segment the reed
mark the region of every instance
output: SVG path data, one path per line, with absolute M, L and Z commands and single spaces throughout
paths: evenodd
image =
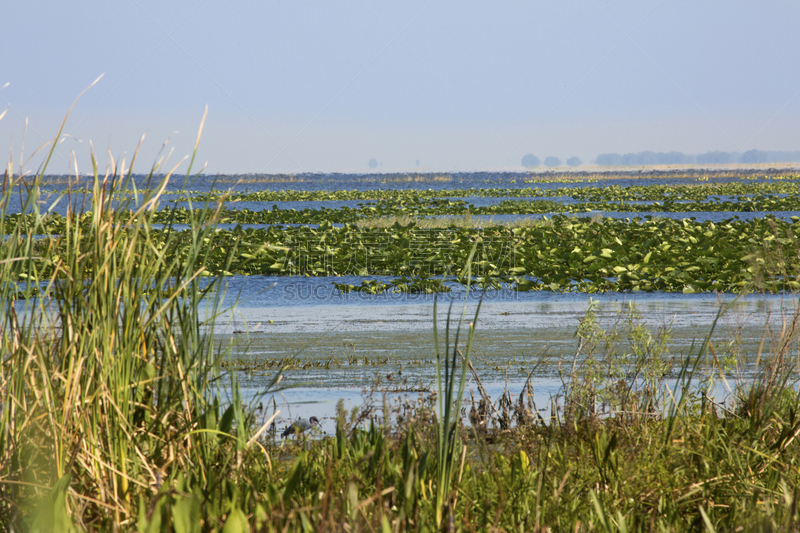
M 452 348 L 450 344 L 450 330 L 453 301 L 448 310 L 443 350 L 440 350 L 437 315 L 438 307 L 438 298 L 434 300 L 433 316 L 434 348 L 436 359 L 436 378 L 438 395 L 437 428 L 437 478 L 436 501 L 436 527 L 441 528 L 446 510 L 452 521 L 453 505 L 451 488 L 461 450 L 459 434 L 460 414 L 476 325 L 482 301 L 478 305 L 472 321 L 468 324 L 467 340 L 463 355 L 459 349 L 459 341 L 466 314 L 466 295 L 465 304 L 457 325 Z M 468 287 L 471 281 L 471 266 L 476 250 L 474 245 L 469 256 L 464 270 Z
M 63 526 L 100 530 L 130 527 L 145 516 L 181 514 L 191 499 L 171 492 L 178 483 L 186 494 L 202 495 L 200 502 L 221 491 L 246 443 L 247 418 L 233 381 L 231 399 L 226 401 L 214 384 L 220 379 L 218 362 L 225 352 L 213 344 L 214 323 L 219 314 L 224 290 L 217 290 L 220 279 L 207 276 L 202 243 L 214 242 L 214 204 L 206 204 L 188 239 L 168 230 L 154 230 L 152 220 L 161 196 L 178 165 L 168 170 L 158 183 L 152 181 L 166 161 L 150 170 L 144 196 L 114 202 L 116 190 L 134 188 L 131 171 L 138 147 L 128 168 L 124 160 L 100 175 L 95 155 L 87 218 L 70 204 L 63 234 L 48 239 L 38 190 L 60 135 L 60 130 L 39 173 L 31 178 L 14 174 L 9 162 L 4 175 L 0 224 L 0 309 L 2 368 L 0 379 L 0 521 L 15 530 L 50 530 Z M 14 194 L 23 195 L 22 211 L 31 215 L 9 232 L 4 222 Z M 70 189 L 58 201 L 71 201 Z M 193 153 L 185 177 L 191 178 Z M 40 512 L 32 513 L 39 501 Z

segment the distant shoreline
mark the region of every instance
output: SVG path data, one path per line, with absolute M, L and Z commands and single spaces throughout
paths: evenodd
M 734 172 L 739 173 L 745 172 L 750 174 L 765 173 L 776 173 L 790 171 L 800 171 L 800 162 L 789 162 L 785 163 L 760 163 L 746 164 L 740 163 L 718 164 L 690 164 L 619 166 L 583 165 L 574 169 L 566 169 L 559 167 L 552 169 L 538 169 L 528 170 L 527 173 L 541 174 L 576 173 L 625 173 L 638 175 L 644 173 L 665 173 L 665 174 L 690 171 L 699 172 L 726 173 Z
M 483 175 L 487 178 L 502 179 L 546 178 L 550 180 L 563 179 L 567 180 L 592 178 L 615 179 L 654 177 L 671 177 L 676 178 L 756 176 L 763 175 L 775 176 L 800 173 L 800 162 L 793 163 L 718 164 L 700 165 L 662 165 L 619 167 L 588 165 L 571 168 L 561 167 L 523 170 L 518 168 L 491 170 L 480 169 L 472 171 L 429 171 L 401 170 L 389 172 L 357 172 L 261 173 L 215 173 L 203 174 L 198 177 L 205 180 L 214 179 L 221 183 L 228 183 L 241 179 L 246 182 L 255 179 L 270 181 L 302 181 L 341 176 L 352 176 L 364 181 L 405 178 L 405 181 L 448 181 L 467 176 Z M 49 174 L 42 177 L 42 185 L 66 182 L 68 176 L 64 174 Z M 136 179 L 144 176 L 133 174 Z M 81 179 L 89 179 L 86 175 Z

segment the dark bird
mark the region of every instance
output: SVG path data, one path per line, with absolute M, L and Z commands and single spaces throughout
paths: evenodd
M 282 437 L 285 438 L 293 434 L 299 434 L 304 432 L 317 425 L 319 422 L 318 418 L 312 415 L 308 420 L 304 419 L 299 419 L 287 427 L 282 434 Z

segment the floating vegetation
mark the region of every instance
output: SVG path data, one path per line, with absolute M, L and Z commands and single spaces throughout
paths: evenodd
M 734 200 L 688 201 L 678 201 L 667 199 L 662 202 L 612 201 L 565 203 L 554 200 L 504 200 L 495 205 L 477 207 L 462 200 L 434 199 L 393 203 L 388 201 L 360 205 L 356 208 L 344 207 L 336 209 L 324 207 L 317 209 L 280 209 L 276 206 L 265 210 L 235 209 L 221 208 L 217 214 L 221 223 L 230 224 L 321 224 L 325 223 L 352 224 L 377 226 L 376 220 L 388 217 L 399 219 L 448 216 L 457 217 L 456 225 L 472 216 L 517 215 L 534 215 L 567 213 L 584 214 L 590 212 L 626 212 L 643 213 L 664 212 L 681 213 L 704 212 L 789 212 L 800 211 L 800 195 L 794 196 L 774 196 L 738 197 Z M 209 211 L 178 207 L 159 211 L 154 215 L 154 222 L 169 225 L 190 223 L 200 215 L 211 216 Z M 67 218 L 56 212 L 42 217 L 36 228 L 44 234 L 61 234 L 66 227 Z M 8 215 L 7 225 L 12 228 L 18 224 L 30 226 L 33 220 L 30 214 L 24 215 L 17 213 Z M 74 223 L 84 226 L 91 223 L 91 218 L 84 216 L 74 218 Z M 449 225 L 445 222 L 432 222 L 428 225 Z
M 685 184 L 593 187 L 519 188 L 421 189 L 393 189 L 312 191 L 298 190 L 259 191 L 242 193 L 234 192 L 197 193 L 190 200 L 199 202 L 216 200 L 263 202 L 303 201 L 384 200 L 399 201 L 417 201 L 434 198 L 505 197 L 568 197 L 578 200 L 605 201 L 634 200 L 704 200 L 712 196 L 728 196 L 766 194 L 800 194 L 800 185 L 788 180 L 798 178 L 776 176 L 768 179 L 783 181 L 777 182 L 749 183 Z
M 169 257 L 181 257 L 187 247 L 200 246 L 207 257 L 206 274 L 243 274 L 325 276 L 395 276 L 400 278 L 390 283 L 368 282 L 360 286 L 336 285 L 343 291 L 379 292 L 383 291 L 424 292 L 452 290 L 446 281 L 465 282 L 461 268 L 472 245 L 479 246 L 474 266 L 476 283 L 485 283 L 491 288 L 587 292 L 618 291 L 680 291 L 687 293 L 710 291 L 738 292 L 749 286 L 768 291 L 800 289 L 797 277 L 800 272 L 797 216 L 789 223 L 770 216 L 746 221 L 732 219 L 719 223 L 653 218 L 629 220 L 556 215 L 544 222 L 530 227 L 444 228 L 425 229 L 397 224 L 388 228 L 361 228 L 348 224 L 338 228 L 324 222 L 319 228 L 275 226 L 259 229 L 216 230 L 214 239 L 196 243 L 194 231 L 150 230 L 150 238 L 162 244 Z M 68 243 L 57 237 L 45 237 L 34 242 L 35 248 L 51 252 L 32 259 L 41 274 L 50 275 Z
M 221 368 L 229 369 L 249 373 L 269 371 L 270 375 L 276 370 L 288 371 L 293 370 L 326 369 L 339 368 L 346 366 L 375 366 L 388 365 L 391 360 L 387 357 L 373 357 L 369 356 L 340 358 L 332 356 L 322 360 L 301 360 L 295 357 L 271 358 L 260 357 L 253 361 L 241 359 L 226 361 L 220 361 Z
M 338 229 L 327 224 L 315 229 L 303 227 L 276 227 L 218 232 L 215 246 L 209 252 L 211 270 L 250 274 L 331 276 L 340 275 L 380 276 L 406 276 L 397 283 L 368 283 L 359 288 L 347 286 L 342 290 L 426 290 L 447 286 L 433 277 L 449 277 L 463 284 L 461 268 L 473 244 L 479 248 L 472 268 L 478 283 L 490 281 L 520 290 L 541 290 L 595 292 L 612 290 L 631 291 L 677 291 L 687 293 L 707 291 L 738 292 L 749 286 L 768 291 L 800 289 L 797 279 L 800 268 L 798 239 L 800 224 L 786 222 L 770 217 L 748 221 L 730 220 L 720 223 L 648 218 L 631 221 L 605 218 L 555 216 L 547 223 L 528 228 L 426 229 L 398 225 L 384 229 L 362 229 L 347 225 Z M 235 245 L 240 252 L 230 259 L 226 251 Z
M 506 200 L 494 206 L 471 208 L 472 214 L 516 214 L 579 213 L 592 211 L 605 212 L 759 212 L 800 211 L 800 196 L 766 196 L 760 195 L 755 197 L 740 196 L 733 200 L 710 200 L 679 201 L 672 199 L 649 203 L 634 201 L 602 201 L 565 204 L 544 200 L 527 201 L 521 200 L 516 201 Z
M 276 203 L 269 209 L 233 209 L 235 202 L 212 213 L 224 224 L 292 224 L 351 223 L 377 225 L 375 221 L 384 218 L 414 218 L 452 216 L 467 219 L 472 216 L 515 215 L 602 212 L 763 212 L 800 211 L 800 184 L 788 181 L 775 182 L 678 185 L 617 186 L 546 189 L 391 190 L 359 191 L 262 191 L 241 196 L 214 194 L 196 197 L 196 201 L 216 199 L 262 201 L 377 200 L 354 207 L 328 208 L 280 209 Z M 202 223 L 199 214 L 213 211 L 180 207 L 157 211 L 153 221 L 164 224 L 188 224 L 194 221 Z M 44 234 L 59 234 L 64 232 L 68 220 L 57 212 L 39 216 L 37 227 Z M 6 223 L 11 229 L 19 224 L 28 227 L 33 223 L 33 214 L 8 213 Z M 521 198 L 517 200 L 505 199 L 496 204 L 477 207 L 459 197 Z M 79 216 L 72 214 L 72 222 L 85 228 L 92 222 L 88 215 Z M 556 199 L 570 197 L 572 203 Z M 554 199 L 535 199 L 548 196 Z

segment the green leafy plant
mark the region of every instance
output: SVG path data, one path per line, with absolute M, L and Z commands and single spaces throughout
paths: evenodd
M 438 395 L 437 428 L 437 479 L 436 502 L 436 524 L 439 529 L 445 517 L 445 510 L 452 512 L 452 504 L 451 487 L 460 452 L 459 424 L 460 408 L 463 397 L 475 329 L 482 301 L 478 305 L 473 318 L 468 325 L 466 346 L 463 355 L 459 349 L 459 341 L 466 314 L 466 302 L 456 329 L 452 347 L 450 343 L 450 333 L 452 301 L 448 311 L 443 349 L 440 351 L 437 315 L 437 301 L 434 300 L 434 347 L 436 358 L 436 378 Z M 467 279 L 471 278 L 471 267 L 476 248 L 472 248 L 465 267 Z

